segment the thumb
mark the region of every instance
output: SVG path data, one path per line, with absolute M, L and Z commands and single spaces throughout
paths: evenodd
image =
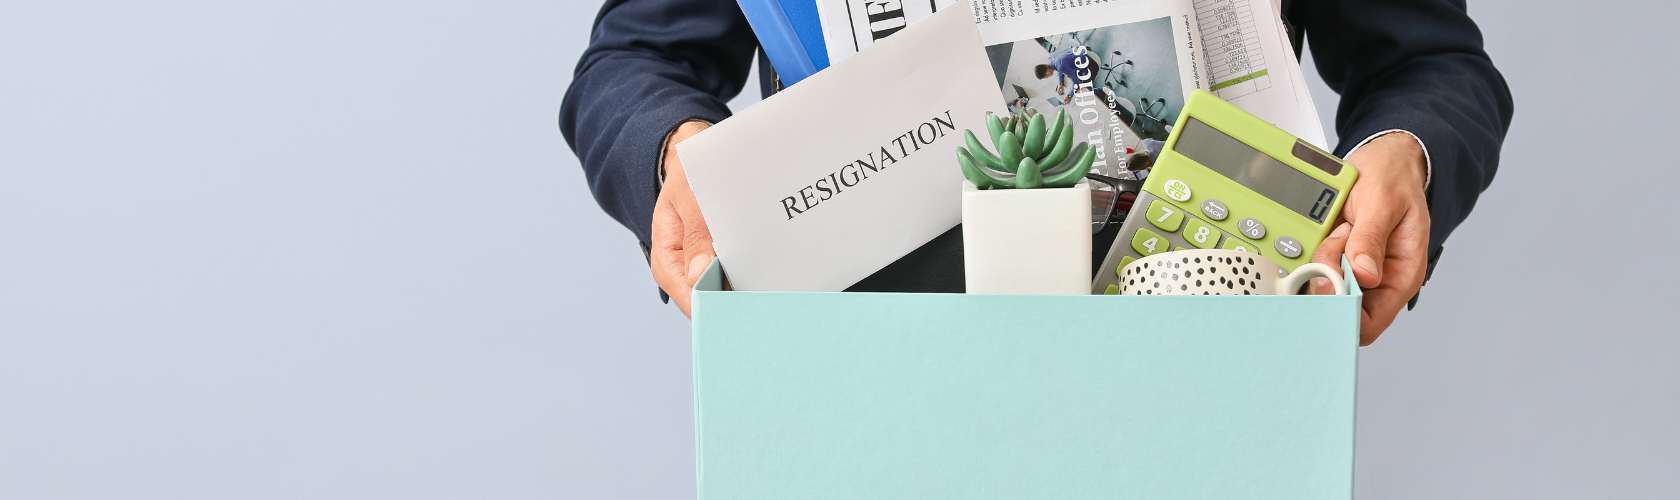
M 1379 203 L 1365 206 L 1358 214 L 1357 220 L 1350 221 L 1353 227 L 1347 243 L 1346 252 L 1354 269 L 1355 277 L 1361 286 L 1367 288 L 1374 288 L 1382 282 L 1382 268 L 1390 235 L 1401 219 L 1401 209 L 1393 204 Z
M 691 259 L 688 266 L 686 276 L 686 280 L 691 288 L 697 282 L 699 277 L 711 265 L 712 256 L 707 253 L 696 253 Z
M 1347 244 L 1347 238 L 1352 226 L 1343 221 L 1327 238 L 1320 243 L 1312 259 L 1315 262 L 1325 264 L 1339 274 L 1343 272 L 1341 265 L 1341 260 Z M 1311 281 L 1313 294 L 1326 295 L 1335 295 L 1336 291 L 1329 280 L 1324 278 L 1315 278 Z

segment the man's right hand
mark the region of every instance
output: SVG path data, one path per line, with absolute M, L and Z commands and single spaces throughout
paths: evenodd
M 653 211 L 651 230 L 650 268 L 655 280 L 686 316 L 690 315 L 691 291 L 700 274 L 708 267 L 715 254 L 710 233 L 687 181 L 683 166 L 674 146 L 710 126 L 706 122 L 691 122 L 682 123 L 667 139 L 663 154 L 665 177 Z

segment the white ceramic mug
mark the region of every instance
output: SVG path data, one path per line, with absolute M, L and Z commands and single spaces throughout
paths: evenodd
M 1339 294 L 1346 294 L 1343 277 L 1325 264 L 1311 263 L 1301 265 L 1286 276 L 1273 260 L 1255 254 L 1236 250 L 1200 249 L 1166 252 L 1142 258 L 1130 263 L 1123 268 L 1119 277 L 1119 293 L 1123 295 L 1295 295 L 1311 278 L 1322 277 L 1331 281 Z

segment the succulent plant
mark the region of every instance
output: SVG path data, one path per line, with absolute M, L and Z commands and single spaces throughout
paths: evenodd
M 1075 143 L 1071 122 L 1065 110 L 1059 111 L 1054 121 L 1047 125 L 1043 115 L 1030 108 L 1022 113 L 1003 119 L 992 113 L 986 114 L 986 125 L 993 143 L 998 151 L 995 155 L 981 144 L 972 130 L 965 130 L 965 145 L 957 147 L 956 154 L 964 176 L 980 189 L 1009 188 L 1056 188 L 1073 186 L 1085 176 L 1097 152 L 1085 142 Z

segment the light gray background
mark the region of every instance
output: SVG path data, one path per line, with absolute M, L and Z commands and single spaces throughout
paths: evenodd
M 555 126 L 555 112 L 596 8 L 573 2 L 308 1 L 264 4 L 167 0 L 152 2 L 11 2 L 0 17 L 0 498 L 684 498 L 693 491 L 689 345 L 684 319 L 660 302 L 631 236 L 598 210 Z M 1404 314 L 1380 344 L 1361 353 L 1357 480 L 1358 498 L 1670 498 L 1680 487 L 1680 396 L 1674 359 L 1680 254 L 1677 230 L 1674 85 L 1680 80 L 1670 26 L 1680 11 L 1669 2 L 1549 2 L 1473 1 L 1494 58 L 1511 82 L 1519 108 L 1497 181 L 1453 240 L 1419 311 Z M 1317 97 L 1328 121 L 1336 98 L 1320 86 Z

